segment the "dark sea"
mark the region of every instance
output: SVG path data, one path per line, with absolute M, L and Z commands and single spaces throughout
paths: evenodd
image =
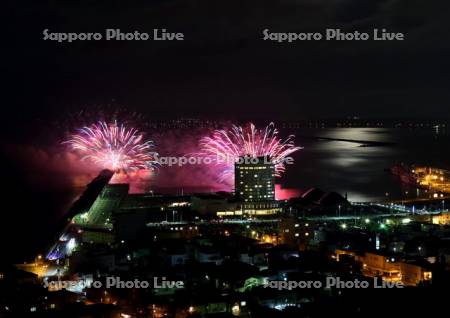
M 317 187 L 327 191 L 335 191 L 343 195 L 347 194 L 350 201 L 357 202 L 380 201 L 387 199 L 401 199 L 405 197 L 424 196 L 423 191 L 409 187 L 401 183 L 398 178 L 385 171 L 392 166 L 401 162 L 408 164 L 426 165 L 446 168 L 450 167 L 450 136 L 447 130 L 436 128 L 417 128 L 413 129 L 401 128 L 351 128 L 297 129 L 289 132 L 296 136 L 295 142 L 305 148 L 294 155 L 295 163 L 287 167 L 286 173 L 279 181 L 284 187 L 304 190 L 313 187 Z

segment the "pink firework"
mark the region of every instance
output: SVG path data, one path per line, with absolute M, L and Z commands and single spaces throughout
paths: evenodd
M 220 176 L 221 181 L 226 180 L 233 176 L 233 165 L 240 157 L 247 156 L 254 158 L 259 157 L 268 157 L 275 166 L 275 175 L 280 176 L 285 170 L 285 159 L 293 153 L 301 149 L 301 147 L 294 146 L 293 135 L 284 140 L 280 139 L 278 130 L 274 127 L 274 123 L 271 123 L 263 129 L 257 129 L 253 123 L 250 123 L 244 127 L 233 125 L 231 129 L 227 130 L 216 130 L 211 137 L 205 137 L 200 140 L 201 153 L 211 159 L 212 161 L 223 165 L 223 169 Z
M 78 152 L 82 155 L 82 160 L 89 160 L 103 168 L 109 169 L 115 171 L 123 170 L 121 171 L 153 170 L 156 164 L 155 157 L 156 153 L 151 151 L 153 145 L 153 141 L 144 141 L 144 135 L 134 128 L 129 128 L 116 122 L 109 124 L 100 120 L 99 124 L 94 124 L 89 127 L 84 127 L 80 129 L 78 134 L 72 135 L 70 139 L 63 144 L 68 144 L 73 151 Z

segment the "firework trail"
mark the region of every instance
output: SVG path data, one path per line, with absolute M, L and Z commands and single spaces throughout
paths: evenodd
M 69 145 L 70 149 L 81 154 L 83 160 L 89 160 L 103 168 L 109 169 L 115 171 L 125 171 L 123 172 L 142 170 L 153 170 L 156 165 L 155 157 L 156 153 L 151 151 L 153 145 L 153 141 L 144 141 L 144 135 L 134 128 L 129 128 L 123 125 L 119 125 L 116 121 L 110 124 L 101 121 L 96 124 L 86 127 L 81 128 L 78 133 L 71 136 L 72 138 L 62 143 Z
M 228 179 L 233 176 L 234 170 L 234 164 L 239 157 L 248 156 L 252 158 L 261 157 L 268 157 L 275 166 L 275 175 L 280 176 L 285 170 L 285 166 L 284 159 L 302 148 L 295 146 L 293 139 L 293 134 L 284 140 L 280 139 L 278 135 L 278 130 L 274 127 L 274 123 L 271 123 L 263 129 L 257 129 L 253 123 L 250 123 L 244 127 L 233 125 L 231 129 L 227 130 L 216 130 L 211 137 L 203 137 L 200 141 L 201 154 L 208 157 L 217 164 L 223 163 L 223 169 L 220 174 L 220 180 L 223 181 Z

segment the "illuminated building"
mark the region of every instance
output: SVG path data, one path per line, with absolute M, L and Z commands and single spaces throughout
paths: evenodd
M 274 164 L 269 161 L 264 157 L 253 158 L 243 157 L 240 161 L 235 164 L 235 192 L 237 197 L 245 202 L 253 202 L 251 203 L 271 201 L 275 200 L 275 194 L 274 175 L 275 171 Z
M 433 215 L 432 218 L 432 222 L 433 224 L 446 225 L 450 224 L 450 213 L 448 212 L 443 212 L 437 215 Z
M 433 198 L 443 197 L 443 193 L 450 193 L 450 181 L 449 183 L 450 176 L 450 172 L 446 170 L 436 168 L 428 167 L 424 167 L 416 166 L 412 171 L 412 173 L 417 180 L 418 184 L 422 187 L 433 190 L 434 191 Z
M 82 237 L 82 242 L 99 243 L 104 244 L 114 242 L 114 236 L 112 232 L 112 218 L 113 214 L 119 207 L 122 201 L 128 194 L 129 188 L 129 184 L 107 184 L 104 188 L 91 207 L 88 212 L 78 215 L 74 219 L 75 222 L 83 226 Z
M 362 270 L 364 275 L 372 277 L 382 276 L 383 280 L 390 281 L 401 281 L 401 272 L 400 263 L 398 259 L 394 256 L 369 253 L 365 253 L 365 255 L 361 257 L 357 257 L 363 266 Z
M 92 206 L 87 213 L 79 215 L 79 218 L 76 218 L 77 222 L 86 226 L 94 227 L 99 228 L 112 228 L 111 217 L 114 211 L 118 209 L 122 201 L 128 194 L 129 188 L 129 184 L 108 184 L 103 190 L 94 202 Z
M 307 227 L 305 224 L 300 224 L 296 218 L 290 217 L 285 217 L 281 219 L 279 226 L 279 230 L 280 242 L 290 247 L 295 247 L 299 246 L 301 250 L 305 249 L 306 241 L 309 237 L 309 223 Z
M 271 215 L 279 212 L 279 207 L 275 199 L 275 184 L 274 180 L 275 166 L 267 157 L 259 157 L 255 158 L 245 157 L 241 157 L 238 162 L 235 163 L 235 194 L 237 199 L 241 202 L 243 214 L 252 215 Z
M 428 269 L 426 265 L 424 266 L 418 264 L 403 262 L 401 264 L 402 282 L 406 285 L 415 286 L 421 283 L 428 282 L 432 280 L 432 272 Z
M 362 265 L 362 274 L 369 277 L 381 277 L 383 280 L 392 282 L 399 281 L 409 286 L 416 286 L 421 283 L 430 282 L 432 279 L 432 273 L 429 268 L 429 264 L 423 264 L 407 262 L 393 254 L 378 254 L 366 252 L 364 255 L 357 255 L 354 251 L 340 250 L 335 250 L 335 259 L 339 262 L 342 255 L 347 255 L 353 258 Z

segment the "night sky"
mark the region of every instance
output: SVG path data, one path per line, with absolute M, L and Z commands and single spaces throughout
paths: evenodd
M 44 116 L 96 103 L 101 104 L 114 100 L 155 117 L 192 116 L 256 116 L 264 118 L 289 118 L 328 117 L 354 115 L 382 117 L 433 117 L 448 116 L 449 84 L 450 23 L 448 16 L 450 5 L 449 1 L 387 0 L 246 0 L 212 1 L 208 0 L 136 1 L 124 7 L 123 1 L 55 1 L 15 3 L 8 11 L 6 36 L 10 43 L 6 48 L 7 109 L 19 116 Z M 262 40 L 262 30 L 266 28 L 279 32 L 309 32 L 322 31 L 327 27 L 364 31 L 384 27 L 393 32 L 405 32 L 406 40 L 402 42 L 348 41 L 310 41 L 280 44 Z M 185 33 L 185 41 L 176 42 L 134 41 L 90 41 L 61 44 L 42 40 L 42 31 L 47 28 L 55 32 L 103 32 L 105 28 L 119 28 L 124 31 L 151 32 L 154 27 Z
M 252 118 L 267 120 L 276 119 L 297 119 L 357 116 L 384 118 L 414 117 L 419 118 L 436 118 L 449 117 L 450 51 L 450 2 L 434 0 L 237 0 L 219 1 L 203 0 L 77 1 L 48 0 L 44 1 L 8 1 L 3 5 L 6 15 L 2 36 L 3 42 L 2 75 L 6 80 L 3 85 L 2 126 L 2 151 L 12 144 L 26 140 L 29 144 L 56 137 L 48 135 L 47 122 L 64 121 L 65 116 L 72 117 L 82 108 L 114 102 L 152 118 L 199 117 L 219 119 Z M 7 156 L 3 165 L 6 171 L 4 183 L 8 185 L 3 211 L 7 216 L 2 222 L 2 247 L 8 251 L 17 249 L 5 243 L 10 236 L 6 230 L 13 228 L 17 231 L 21 221 L 27 218 L 23 238 L 51 236 L 48 229 L 34 229 L 34 221 L 55 214 L 62 204 L 55 204 L 43 212 L 48 195 L 66 203 L 67 192 L 57 196 L 56 189 L 49 195 L 45 184 L 39 189 L 27 181 L 27 167 Z M 267 28 L 279 32 L 321 32 L 328 27 L 349 30 L 370 31 L 374 28 L 386 28 L 392 32 L 403 32 L 407 40 L 396 42 L 353 41 L 345 42 L 330 41 L 285 43 L 281 44 L 262 40 L 262 30 Z M 138 41 L 91 41 L 63 43 L 42 40 L 44 28 L 56 32 L 103 32 L 107 28 L 119 28 L 124 32 L 137 30 L 151 33 L 153 28 L 165 28 L 169 31 L 185 33 L 185 41 L 173 42 Z M 20 204 L 10 198 L 20 195 L 26 197 Z

